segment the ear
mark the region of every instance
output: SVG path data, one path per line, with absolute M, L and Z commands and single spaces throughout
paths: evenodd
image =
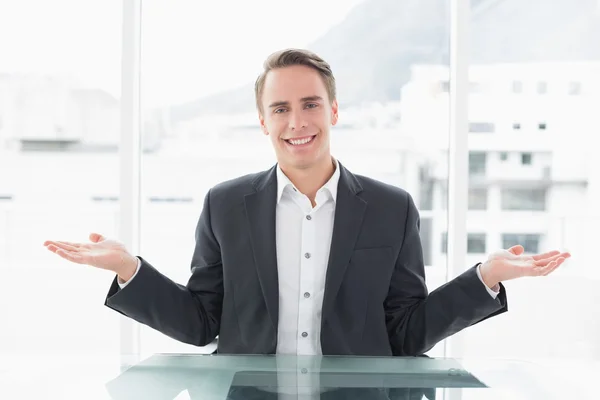
M 338 121 L 339 116 L 338 111 L 338 104 L 337 100 L 333 100 L 332 105 L 332 115 L 331 122 L 332 126 L 336 125 Z
M 258 115 L 261 128 L 261 129 L 265 135 L 269 135 L 265 122 L 265 120 L 262 114 L 259 111 L 259 115 Z

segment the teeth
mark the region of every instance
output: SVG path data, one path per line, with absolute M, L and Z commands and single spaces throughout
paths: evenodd
M 311 141 L 312 139 L 312 137 L 308 137 L 310 138 L 307 138 L 299 140 L 289 140 L 290 143 L 294 145 L 300 145 L 305 144 Z

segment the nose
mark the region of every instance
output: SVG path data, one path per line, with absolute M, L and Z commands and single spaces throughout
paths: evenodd
M 293 111 L 288 114 L 290 115 L 289 126 L 291 130 L 300 130 L 307 127 L 307 123 L 303 116 L 302 112 L 300 111 Z

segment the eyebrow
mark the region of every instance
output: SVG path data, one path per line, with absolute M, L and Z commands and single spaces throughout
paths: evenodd
M 310 96 L 301 98 L 300 100 L 301 102 L 316 101 L 323 100 L 323 98 L 319 96 L 315 95 L 314 96 Z M 288 105 L 291 104 L 287 101 L 276 101 L 278 102 L 274 102 L 269 105 L 269 108 L 271 108 Z

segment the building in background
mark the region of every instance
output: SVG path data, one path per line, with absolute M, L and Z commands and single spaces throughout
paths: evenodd
M 595 145 L 600 129 L 600 121 L 597 116 L 600 102 L 600 63 L 533 63 L 529 64 L 506 64 L 474 65 L 470 67 L 469 122 L 469 145 L 468 244 L 469 260 L 475 264 L 484 254 L 519 243 L 525 244 L 526 250 L 534 253 L 559 246 L 566 247 L 579 257 L 580 262 L 572 265 L 573 272 L 586 276 L 600 276 L 591 253 L 600 211 L 600 168 Z M 423 203 L 423 213 L 425 217 L 443 212 L 447 206 L 449 99 L 448 67 L 423 65 L 413 67 L 411 80 L 402 88 L 402 132 L 412 135 L 418 146 L 431 154 L 424 185 L 433 188 L 427 194 L 432 197 Z M 433 265 L 444 265 L 446 256 L 446 231 L 438 223 L 441 219 L 433 217 L 432 255 Z

